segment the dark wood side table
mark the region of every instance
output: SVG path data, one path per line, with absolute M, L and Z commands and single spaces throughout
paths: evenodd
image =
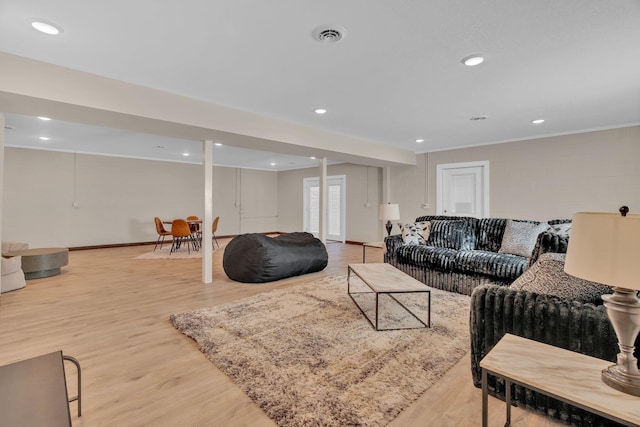
M 69 402 L 77 400 L 78 404 L 78 417 L 81 417 L 81 375 L 80 366 L 76 359 L 63 355 L 61 350 L 51 353 L 6 365 L 0 367 L 0 426 L 24 427 L 31 426 L 66 427 L 71 426 L 71 420 Z M 65 359 L 75 364 L 78 371 L 78 395 L 72 399 L 68 398 L 66 384 L 64 364 Z

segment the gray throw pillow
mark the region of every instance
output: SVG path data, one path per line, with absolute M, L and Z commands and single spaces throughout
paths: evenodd
M 599 303 L 601 302 L 601 295 L 612 293 L 611 288 L 603 284 L 592 282 L 572 276 L 564 272 L 565 254 L 548 252 L 541 255 L 536 263 L 535 263 L 510 285 L 510 288 L 517 290 L 522 290 L 540 294 L 550 295 L 577 301 Z
M 549 225 L 545 222 L 541 223 L 522 221 L 507 220 L 503 237 L 499 253 L 505 253 L 517 255 L 530 258 L 535 246 L 538 235 L 548 229 Z

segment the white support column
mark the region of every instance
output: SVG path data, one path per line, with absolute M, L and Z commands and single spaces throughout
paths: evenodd
M 200 250 L 202 251 L 202 280 L 203 284 L 211 284 L 213 280 L 212 277 L 213 263 L 212 258 L 213 252 L 211 243 L 212 237 L 213 205 L 213 141 L 205 140 L 203 144 L 204 188 L 204 217 L 201 225 L 202 237 L 202 246 Z
M 320 162 L 319 187 L 319 238 L 321 242 L 326 243 L 327 233 L 327 199 L 328 195 L 327 182 L 327 158 L 322 158 Z

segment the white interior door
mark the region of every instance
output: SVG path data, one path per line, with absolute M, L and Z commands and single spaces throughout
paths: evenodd
M 436 210 L 438 215 L 467 216 L 480 218 L 489 216 L 489 162 L 472 162 L 469 163 L 445 164 L 437 166 L 437 205 Z
M 327 180 L 327 239 L 345 242 L 346 194 L 346 176 L 330 176 Z M 319 177 L 304 178 L 304 230 L 313 234 L 317 237 L 319 232 L 319 221 L 320 217 L 319 206 Z

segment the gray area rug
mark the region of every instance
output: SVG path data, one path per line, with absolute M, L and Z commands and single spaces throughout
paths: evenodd
M 286 289 L 268 292 L 227 304 L 170 316 L 170 320 L 176 328 L 196 341 L 201 351 L 220 369 L 224 372 L 272 419 L 281 426 L 383 426 L 392 420 L 432 385 L 465 354 L 469 346 L 469 297 L 432 289 L 431 328 L 384 331 L 376 332 L 347 294 L 346 276 L 335 276 Z M 411 321 L 392 300 L 384 300 L 381 310 L 388 324 L 397 326 Z M 406 294 L 402 301 L 421 314 L 426 313 L 426 298 Z M 374 307 L 372 295 L 361 295 L 363 305 L 369 304 L 367 312 Z

